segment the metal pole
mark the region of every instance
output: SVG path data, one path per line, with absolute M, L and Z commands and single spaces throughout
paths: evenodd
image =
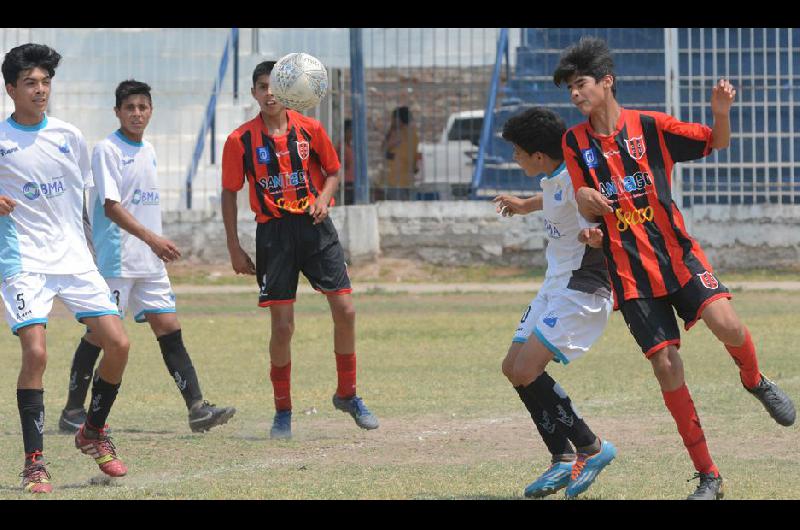
M 233 98 L 235 103 L 238 102 L 239 76 L 239 36 L 238 31 L 233 33 Z
M 353 136 L 355 167 L 355 204 L 369 204 L 369 184 L 367 168 L 367 150 L 365 84 L 363 59 L 362 28 L 350 28 L 350 55 L 353 127 Z

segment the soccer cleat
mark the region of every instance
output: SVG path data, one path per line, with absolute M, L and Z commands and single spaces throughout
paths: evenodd
M 270 431 L 270 439 L 291 439 L 292 435 L 291 428 L 291 422 L 292 414 L 291 410 L 284 410 L 282 411 L 276 411 L 273 421 L 273 424 Z
M 601 448 L 598 453 L 589 456 L 585 454 L 578 453 L 577 458 L 573 465 L 570 480 L 565 492 L 566 498 L 573 498 L 587 490 L 592 484 L 601 471 L 616 457 L 617 450 L 613 444 L 604 440 L 601 444 Z
M 746 389 L 759 400 L 774 420 L 782 426 L 789 426 L 793 424 L 796 418 L 796 412 L 795 407 L 791 399 L 772 381 L 761 374 L 761 380 L 757 386 L 752 389 Z
M 46 464 L 39 460 L 26 461 L 26 464 L 19 476 L 23 479 L 21 486 L 24 491 L 31 493 L 48 493 L 52 492 L 52 486 L 50 483 L 50 475 L 46 468 Z
M 188 416 L 189 420 L 189 426 L 193 432 L 202 432 L 207 431 L 216 426 L 227 423 L 231 419 L 237 410 L 232 407 L 217 408 L 214 404 L 211 404 L 207 401 L 203 401 L 202 405 L 195 410 L 191 410 Z
M 573 466 L 573 462 L 565 462 L 561 461 L 552 463 L 550 467 L 538 478 L 524 489 L 524 496 L 528 498 L 540 498 L 554 493 L 566 487 L 569 483 L 571 473 Z
M 724 495 L 723 488 L 723 481 L 721 476 L 713 473 L 694 473 L 696 474 L 686 482 L 699 478 L 700 482 L 694 493 L 688 496 L 686 500 L 717 500 L 722 499 Z
M 104 473 L 112 477 L 119 477 L 124 476 L 127 472 L 127 468 L 123 462 L 117 457 L 115 447 L 106 431 L 108 427 L 107 425 L 99 431 L 87 430 L 85 423 L 78 431 L 75 436 L 75 446 L 82 452 L 92 457 Z
M 73 433 L 77 432 L 81 425 L 86 422 L 87 414 L 86 410 L 83 408 L 69 410 L 63 408 L 59 421 L 59 430 L 63 433 Z
M 334 407 L 339 410 L 349 413 L 360 428 L 369 430 L 379 428 L 379 423 L 377 417 L 369 411 L 361 398 L 355 395 L 350 398 L 341 398 L 334 394 L 332 400 Z

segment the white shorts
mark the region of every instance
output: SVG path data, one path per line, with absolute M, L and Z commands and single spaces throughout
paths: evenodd
M 22 272 L 5 279 L 0 286 L 4 303 L 6 320 L 15 336 L 19 328 L 34 324 L 47 324 L 49 314 L 52 308 L 53 300 L 57 295 L 79 322 L 84 318 L 108 315 L 119 315 L 107 285 L 97 270 L 84 273 L 64 275 Z
M 149 313 L 176 313 L 175 298 L 168 275 L 166 273 L 161 276 L 140 278 L 105 278 L 112 296 L 123 318 L 129 312 L 133 314 L 135 322 L 140 323 L 146 322 L 145 315 Z
M 552 280 L 546 280 L 541 289 L 523 314 L 522 318 L 512 341 L 516 343 L 525 343 L 532 333 L 553 353 L 555 361 L 565 365 L 585 354 L 597 339 L 602 335 L 613 309 L 613 300 L 599 295 L 586 293 L 567 288 L 565 280 L 557 278 Z

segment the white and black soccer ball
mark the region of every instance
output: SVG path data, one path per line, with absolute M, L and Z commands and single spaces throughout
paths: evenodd
M 273 95 L 283 106 L 296 110 L 303 110 L 315 107 L 326 94 L 328 89 L 328 78 L 327 71 L 323 63 L 316 58 L 306 53 L 290 53 L 277 61 L 270 75 L 270 82 Z

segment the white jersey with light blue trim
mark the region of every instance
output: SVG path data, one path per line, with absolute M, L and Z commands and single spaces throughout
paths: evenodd
M 610 297 L 610 282 L 602 250 L 589 247 L 578 241 L 578 235 L 581 229 L 597 224 L 588 223 L 579 213 L 571 180 L 565 165 L 562 163 L 553 174 L 542 177 L 540 182 L 543 196 L 543 217 L 548 244 L 546 250 L 547 267 L 546 278 L 550 278 L 568 275 L 567 287 L 578 291 Z
M 9 216 L 0 216 L 0 273 L 4 279 L 20 272 L 51 274 L 78 274 L 96 270 L 85 236 L 82 220 L 84 189 L 94 186 L 87 146 L 82 133 L 73 125 L 47 115 L 39 124 L 31 126 L 21 125 L 10 118 L 0 123 L 0 193 L 16 200 L 16 206 Z
M 162 235 L 162 223 L 157 174 L 157 162 L 154 148 L 148 141 L 132 142 L 117 130 L 96 145 L 92 155 L 92 169 L 96 182 L 96 187 L 92 194 L 91 203 L 92 235 L 99 271 L 106 278 L 130 278 L 159 276 L 165 273 L 164 263 L 156 256 L 147 244 L 123 229 L 105 216 L 104 205 L 106 199 L 118 202 L 142 225 L 158 235 Z

